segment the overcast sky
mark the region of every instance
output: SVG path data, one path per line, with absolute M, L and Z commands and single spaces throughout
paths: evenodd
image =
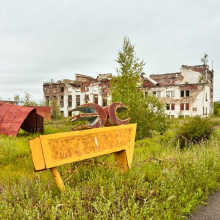
M 136 55 L 147 62 L 143 70 L 147 75 L 174 72 L 179 72 L 181 65 L 200 65 L 200 59 L 206 52 L 209 56 L 209 65 L 212 69 L 212 60 L 214 60 L 214 100 L 220 100 L 220 88 L 219 84 L 220 78 L 220 43 L 219 39 L 220 33 L 220 0 L 162 0 L 158 1 L 136 0 L 76 0 L 0 0 L 0 97 L 5 100 L 13 100 L 14 95 L 18 94 L 23 97 L 25 91 L 31 94 L 33 99 L 38 102 L 43 96 L 43 83 L 50 80 L 71 79 L 75 79 L 75 73 L 84 74 L 96 77 L 98 74 L 107 73 L 116 74 L 117 63 L 115 61 L 118 51 L 122 46 L 124 36 L 128 36 L 135 47 Z

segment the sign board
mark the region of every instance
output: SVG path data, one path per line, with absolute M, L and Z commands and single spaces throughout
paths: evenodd
M 39 171 L 47 169 L 52 169 L 58 166 L 91 158 L 111 153 L 115 153 L 115 157 L 116 161 L 121 163 L 124 172 L 131 167 L 132 161 L 135 138 L 136 130 L 136 124 L 129 124 L 125 125 L 97 128 L 86 130 L 77 131 L 69 132 L 47 135 L 40 136 L 33 139 L 29 141 L 34 165 L 35 171 Z M 58 187 L 62 190 L 62 186 Z M 58 175 L 56 172 L 56 176 Z M 59 184 L 63 184 L 61 182 Z

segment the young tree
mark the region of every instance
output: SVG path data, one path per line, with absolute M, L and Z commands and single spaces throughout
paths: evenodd
M 59 111 L 59 107 L 58 102 L 56 98 L 52 98 L 54 99 L 50 102 L 51 112 L 51 118 L 53 119 L 57 119 L 60 113 Z
M 24 104 L 22 105 L 27 106 L 38 106 L 38 105 L 35 101 L 31 101 L 31 99 L 30 101 L 31 95 L 25 91 L 24 102 Z
M 119 65 L 119 68 L 116 69 L 118 75 L 111 78 L 111 94 L 112 102 L 121 102 L 129 107 L 128 113 L 131 118 L 130 123 L 137 123 L 137 129 L 136 138 L 140 139 L 151 135 L 153 130 L 162 131 L 165 129 L 165 125 L 166 119 L 164 113 L 164 104 L 155 97 L 151 96 L 143 97 L 143 89 L 141 84 L 139 80 L 140 79 L 140 75 L 143 69 L 145 62 L 136 57 L 135 50 L 134 51 L 135 46 L 131 44 L 131 43 L 128 37 L 125 37 L 123 42 L 122 51 L 119 51 L 116 61 Z
M 204 66 L 207 65 L 208 61 L 208 54 L 204 53 L 203 57 L 201 58 L 200 62 L 203 63 Z
M 20 101 L 20 97 L 17 93 L 15 96 L 14 94 L 14 100 L 16 105 L 18 105 Z

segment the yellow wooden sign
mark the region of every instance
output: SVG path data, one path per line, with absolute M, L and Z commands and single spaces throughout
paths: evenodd
M 91 158 L 111 153 L 115 153 L 115 158 L 117 162 L 121 163 L 123 171 L 125 171 L 131 167 L 135 138 L 136 128 L 136 124 L 128 124 L 130 125 L 125 125 L 92 129 L 86 130 L 69 132 L 47 135 L 40 136 L 29 141 L 34 165 L 35 171 L 39 171 L 44 170 L 50 168 L 53 175 L 56 183 L 61 190 L 64 190 L 64 185 L 60 176 L 56 168 L 58 166 Z

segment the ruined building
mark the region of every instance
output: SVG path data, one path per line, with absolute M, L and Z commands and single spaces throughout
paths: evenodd
M 184 117 L 200 115 L 201 116 L 205 116 L 213 113 L 213 78 L 214 72 L 213 70 L 209 70 L 209 66 L 200 65 L 196 66 L 190 66 L 182 65 L 179 72 L 176 73 L 160 74 L 151 75 L 147 78 L 143 72 L 141 75 L 141 80 L 143 84 L 145 95 L 151 94 L 157 97 L 166 104 L 165 112 L 169 118 L 175 118 L 179 116 Z
M 55 83 L 53 82 L 43 83 L 44 98 L 48 104 L 50 102 L 54 99 L 56 99 L 60 108 L 60 113 L 66 117 L 69 116 L 73 116 L 70 110 L 80 105 L 87 103 L 96 103 L 102 106 L 107 105 L 107 101 L 108 97 L 107 95 L 109 91 L 111 74 L 100 74 L 95 78 L 88 76 L 79 74 L 75 74 L 75 80 L 70 80 L 66 79 Z
M 169 118 L 196 116 L 196 115 L 205 116 L 213 113 L 213 82 L 214 70 L 209 70 L 209 66 L 200 65 L 194 66 L 181 65 L 180 72 L 173 73 L 150 75 L 148 78 L 143 72 L 140 79 L 143 83 L 144 95 L 154 95 L 165 103 L 165 112 Z M 96 103 L 102 106 L 107 105 L 111 74 L 100 74 L 95 78 L 79 74 L 75 74 L 75 80 L 65 80 L 54 83 L 43 83 L 44 97 L 48 103 L 56 98 L 57 101 L 60 107 L 60 113 L 66 117 L 72 114 L 70 110 L 85 103 Z

